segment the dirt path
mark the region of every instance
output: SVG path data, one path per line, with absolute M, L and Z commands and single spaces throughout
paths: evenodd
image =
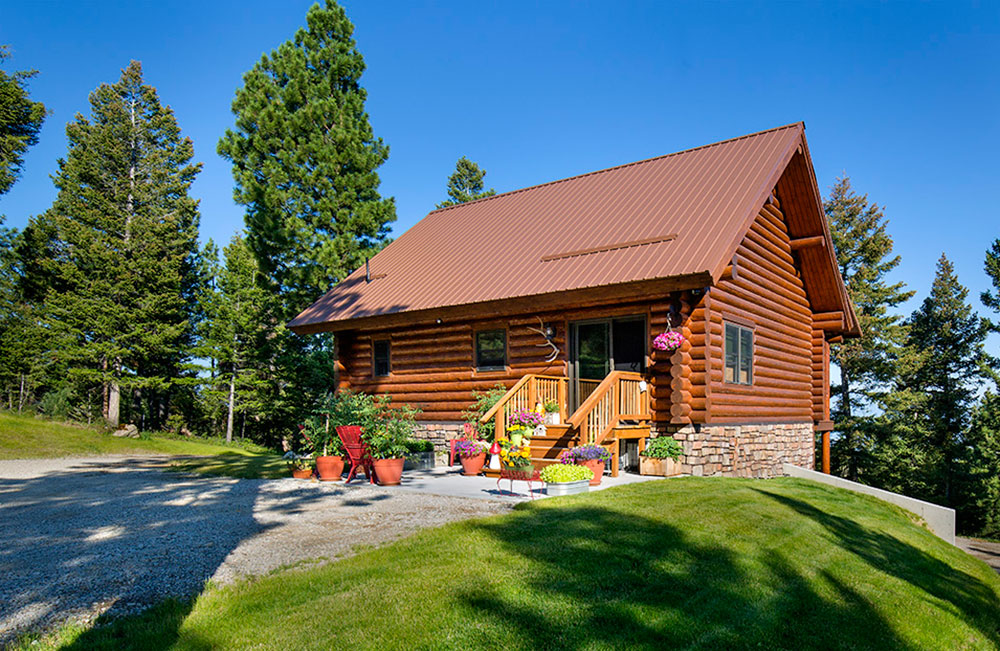
M 1000 574 L 1000 543 L 968 538 L 956 537 L 956 545 L 971 555 L 976 557 L 984 561 Z
M 239 480 L 163 472 L 163 457 L 94 458 L 0 461 L 0 616 L 0 647 L 24 631 L 49 627 L 71 618 L 89 620 L 104 612 L 121 614 L 138 611 L 167 597 L 197 594 L 208 578 L 221 583 L 305 561 L 333 560 L 351 554 L 357 547 L 385 543 L 423 528 L 456 520 L 508 511 L 512 504 L 492 500 L 430 495 L 361 484 L 350 486 L 293 480 Z

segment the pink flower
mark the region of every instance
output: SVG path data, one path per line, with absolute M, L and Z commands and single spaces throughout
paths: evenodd
M 673 351 L 677 349 L 684 343 L 685 339 L 679 332 L 672 331 L 668 331 L 658 335 L 653 341 L 653 348 L 662 351 Z

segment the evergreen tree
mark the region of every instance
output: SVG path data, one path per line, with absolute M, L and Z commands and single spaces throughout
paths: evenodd
M 831 346 L 831 359 L 840 369 L 840 381 L 830 391 L 834 398 L 833 415 L 839 435 L 832 445 L 832 459 L 837 473 L 857 481 L 873 436 L 870 428 L 872 411 L 881 401 L 895 376 L 898 355 L 906 337 L 906 330 L 901 317 L 888 311 L 912 297 L 913 292 L 905 290 L 905 283 L 889 283 L 885 277 L 900 263 L 899 255 L 893 255 L 893 240 L 887 231 L 888 221 L 880 207 L 870 202 L 867 195 L 856 195 L 847 176 L 837 180 L 824 206 L 835 248 L 839 267 L 865 336 Z
M 1000 396 L 988 391 L 973 412 L 972 421 L 957 467 L 955 504 L 959 529 L 968 533 L 995 538 L 1000 535 Z
M 968 290 L 960 284 L 950 261 L 943 254 L 937 265 L 937 270 L 930 294 L 909 319 L 908 346 L 921 354 L 921 360 L 901 376 L 899 384 L 907 390 L 923 394 L 924 402 L 919 412 L 910 414 L 911 428 L 923 434 L 924 445 L 931 455 L 924 470 L 933 485 L 929 494 L 917 496 L 950 505 L 954 503 L 953 482 L 956 465 L 964 453 L 965 439 L 977 393 L 981 388 L 986 358 L 984 345 L 988 330 L 987 323 L 975 314 L 967 302 Z
M 495 195 L 496 191 L 492 188 L 484 191 L 484 178 L 487 172 L 480 168 L 478 164 L 462 156 L 456 164 L 456 170 L 449 178 L 447 191 L 449 198 L 436 206 L 442 208 L 463 203 L 474 200 Z
M 984 267 L 993 287 L 992 291 L 985 291 L 981 293 L 981 300 L 983 304 L 997 314 L 996 320 L 990 322 L 989 327 L 992 332 L 1000 333 L 1000 239 L 996 239 L 986 254 Z M 1000 391 L 1000 360 L 992 358 L 989 361 L 989 374 L 996 386 Z
M 23 157 L 29 147 L 37 144 L 39 133 L 47 111 L 42 103 L 31 100 L 27 89 L 27 81 L 38 73 L 34 71 L 19 71 L 9 75 L 0 69 L 0 195 L 5 194 L 12 186 L 19 176 L 23 163 Z M 7 45 L 0 45 L 0 64 L 10 56 Z
M 132 61 L 115 84 L 102 84 L 90 95 L 91 119 L 79 115 L 67 126 L 68 152 L 53 180 L 59 192 L 50 210 L 30 223 L 25 234 L 24 265 L 26 295 L 34 299 L 53 341 L 54 352 L 68 367 L 78 389 L 100 401 L 105 419 L 116 427 L 122 406 L 142 425 L 158 426 L 167 416 L 169 393 L 179 375 L 191 341 L 190 317 L 195 296 L 198 216 L 197 202 L 187 195 L 201 164 L 192 164 L 192 141 L 182 137 L 172 111 L 160 103 L 155 89 L 143 83 L 141 64 Z
M 219 154 L 233 163 L 236 202 L 246 206 L 247 241 L 263 273 L 283 299 L 283 319 L 293 316 L 385 244 L 389 225 L 395 218 L 395 200 L 380 198 L 377 168 L 388 159 L 389 148 L 374 135 L 365 108 L 366 92 L 359 82 L 366 65 L 352 37 L 353 27 L 342 7 L 329 0 L 322 6 L 316 4 L 306 13 L 307 27 L 299 29 L 293 38 L 262 58 L 244 77 L 232 105 L 237 128 L 227 131 L 218 146 Z
M 214 282 L 206 288 L 202 300 L 204 316 L 202 323 L 200 354 L 214 361 L 212 376 L 207 387 L 208 398 L 225 405 L 225 433 L 227 441 L 232 440 L 236 414 L 251 412 L 257 416 L 265 404 L 266 368 L 269 329 L 273 322 L 272 296 L 260 285 L 258 264 L 242 237 L 236 235 L 224 250 L 225 264 L 221 267 L 216 266 L 211 272 Z

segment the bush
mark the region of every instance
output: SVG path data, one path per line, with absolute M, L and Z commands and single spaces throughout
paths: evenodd
M 38 411 L 46 416 L 51 418 L 66 419 L 68 416 L 73 406 L 72 401 L 74 397 L 72 388 L 67 386 L 58 389 L 54 389 L 46 393 L 41 399 L 38 404 Z
M 546 467 L 541 471 L 540 476 L 543 481 L 547 483 L 563 483 L 584 480 L 590 481 L 594 478 L 594 474 L 587 466 L 575 465 L 553 464 Z
M 475 402 L 462 413 L 462 417 L 468 422 L 474 425 L 480 437 L 488 441 L 492 441 L 494 437 L 495 422 L 480 423 L 480 419 L 495 405 L 503 398 L 507 391 L 503 383 L 498 382 L 494 387 L 484 392 L 474 391 L 472 394 Z
M 649 458 L 661 459 L 670 458 L 675 460 L 683 453 L 683 449 L 678 441 L 669 436 L 659 436 L 659 437 L 648 439 L 645 449 L 641 454 Z
M 432 441 L 421 439 L 409 439 L 404 444 L 409 453 L 413 454 L 430 452 L 434 452 L 434 446 Z

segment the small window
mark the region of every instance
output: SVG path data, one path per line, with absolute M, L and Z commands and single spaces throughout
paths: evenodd
M 724 369 L 724 382 L 751 385 L 753 381 L 753 330 L 726 322 L 725 326 Z
M 390 357 L 390 342 L 387 340 L 372 341 L 373 355 L 373 375 L 377 377 L 380 376 L 388 376 L 391 370 Z
M 506 366 L 506 332 L 502 329 L 477 332 L 475 338 L 475 357 L 477 370 L 504 370 Z

